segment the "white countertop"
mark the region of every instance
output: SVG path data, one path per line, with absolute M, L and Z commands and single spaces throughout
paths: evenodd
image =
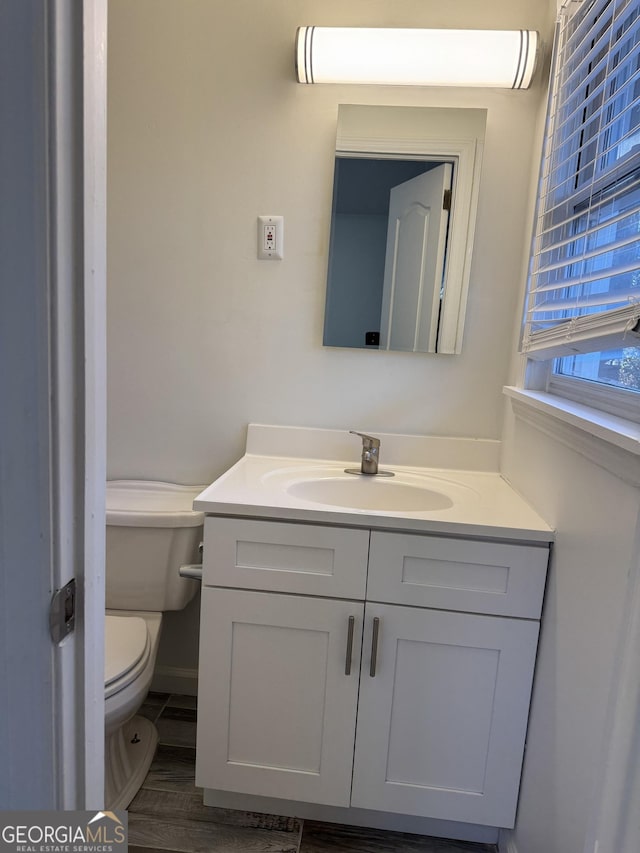
M 392 470 L 396 476 L 392 482 L 413 484 L 420 482 L 433 491 L 441 492 L 451 499 L 451 507 L 421 511 L 396 511 L 354 508 L 317 503 L 290 493 L 291 486 L 311 479 L 344 478 L 344 469 L 358 464 L 358 447 L 356 443 L 354 457 L 341 460 L 269 454 L 248 453 L 195 499 L 193 508 L 210 514 L 354 526 L 371 528 L 479 537 L 544 544 L 553 540 L 554 533 L 547 523 L 494 471 L 397 465 L 383 459 L 380 468 Z M 385 488 L 383 480 L 373 488 Z

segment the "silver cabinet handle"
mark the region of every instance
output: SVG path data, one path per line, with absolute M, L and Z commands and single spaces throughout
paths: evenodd
M 354 632 L 355 618 L 354 616 L 349 616 L 348 621 L 348 628 L 347 641 L 345 665 L 345 675 L 350 675 L 351 673 L 352 656 Z
M 372 638 L 371 654 L 370 667 L 370 677 L 375 677 L 376 673 L 377 657 L 379 630 L 380 621 L 379 617 L 373 617 Z

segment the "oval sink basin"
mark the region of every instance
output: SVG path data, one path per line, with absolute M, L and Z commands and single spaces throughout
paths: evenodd
M 286 489 L 289 494 L 300 499 L 326 505 L 346 507 L 354 509 L 387 511 L 392 512 L 416 512 L 446 509 L 453 506 L 453 501 L 443 493 L 389 479 L 363 476 L 354 476 L 346 478 L 326 478 L 294 482 Z

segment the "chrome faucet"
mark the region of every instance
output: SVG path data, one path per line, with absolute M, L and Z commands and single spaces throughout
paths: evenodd
M 370 475 L 375 475 L 378 471 L 378 467 L 380 440 L 374 437 L 351 430 L 350 434 L 358 435 L 362 440 L 362 452 L 361 469 L 360 473 Z
M 392 472 L 383 471 L 379 471 L 378 467 L 380 447 L 381 441 L 377 438 L 350 429 L 350 434 L 359 436 L 362 440 L 362 446 L 361 469 L 345 469 L 347 473 L 358 474 L 362 474 L 370 476 L 376 475 L 381 476 L 393 476 Z

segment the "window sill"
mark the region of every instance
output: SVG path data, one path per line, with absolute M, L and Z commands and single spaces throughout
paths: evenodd
M 634 486 L 640 486 L 640 425 L 579 403 L 547 393 L 521 389 L 507 385 L 503 391 L 510 399 L 516 417 L 534 426 Z

